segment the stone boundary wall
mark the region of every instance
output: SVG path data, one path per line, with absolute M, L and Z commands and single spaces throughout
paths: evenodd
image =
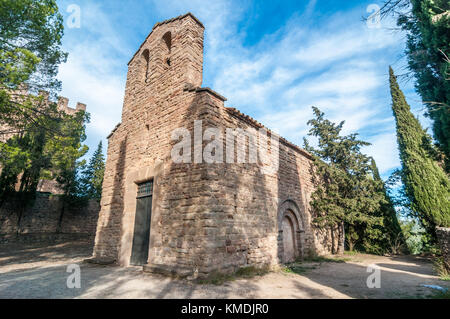
M 4 203 L 0 208 L 0 242 L 21 241 L 44 241 L 49 240 L 71 238 L 75 239 L 79 238 L 94 237 L 96 231 L 98 214 L 100 207 L 98 202 L 94 200 L 90 200 L 85 206 L 75 207 L 63 207 L 62 197 L 46 193 L 37 193 L 36 199 L 28 206 L 23 209 L 19 224 L 20 208 L 20 204 L 12 200 Z M 61 219 L 60 230 L 58 228 Z
M 439 246 L 440 246 L 446 267 L 450 272 L 450 228 L 438 227 L 437 226 L 436 230 Z

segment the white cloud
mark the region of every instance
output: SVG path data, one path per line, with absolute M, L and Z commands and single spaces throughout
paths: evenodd
M 399 158 L 397 145 L 396 134 L 394 133 L 387 133 L 378 135 L 368 141 L 373 145 L 365 147 L 364 151 L 375 159 L 377 165 L 380 172 L 386 173 L 395 168 L 399 167 Z
M 373 143 L 366 151 L 376 159 L 382 174 L 399 165 L 392 123 L 387 78 L 387 66 L 396 62 L 396 55 L 401 53 L 402 34 L 393 34 L 384 29 L 370 29 L 359 19 L 365 12 L 344 12 L 325 18 L 314 15 L 317 0 L 310 0 L 301 16 L 296 14 L 272 34 L 267 34 L 250 46 L 244 45 L 246 37 L 245 30 L 237 28 L 245 16 L 246 4 L 222 0 L 206 3 L 202 0 L 183 1 L 152 1 L 155 12 L 150 12 L 152 19 L 156 16 L 167 19 L 190 11 L 205 24 L 204 83 L 228 98 L 227 104 L 253 116 L 267 126 L 297 144 L 302 144 L 302 138 L 309 131 L 306 123 L 312 116 L 311 105 L 317 106 L 326 113 L 327 118 L 336 122 L 345 120 L 343 134 L 359 131 L 363 132 L 361 138 Z M 70 54 L 68 63 L 61 67 L 60 78 L 63 82 L 63 94 L 72 100 L 77 99 L 87 104 L 93 119 L 88 127 L 89 139 L 104 138 L 119 121 L 122 107 L 126 72 L 126 64 L 136 48 L 128 46 L 120 25 L 114 25 L 110 15 L 121 13 L 106 13 L 96 3 L 86 2 L 82 7 L 82 21 L 83 37 L 77 36 L 75 29 L 70 31 L 65 45 Z M 139 30 L 145 34 L 151 30 Z
M 99 4 L 89 2 L 81 3 L 81 29 L 74 29 L 66 28 L 66 33 L 64 38 L 63 47 L 69 53 L 68 62 L 60 66 L 58 77 L 62 82 L 62 90 L 60 95 L 69 98 L 69 106 L 74 107 L 77 101 L 87 104 L 87 111 L 91 116 L 90 122 L 87 126 L 87 143 L 90 148 L 90 154 L 94 151 L 97 143 L 101 140 L 105 141 L 106 137 L 120 120 L 125 86 L 126 70 L 126 64 L 125 59 L 130 56 L 130 51 L 117 29 Z M 59 6 L 64 10 L 64 5 Z

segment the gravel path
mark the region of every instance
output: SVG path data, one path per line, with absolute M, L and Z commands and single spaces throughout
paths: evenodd
M 124 268 L 109 266 L 100 266 L 82 263 L 84 259 L 90 257 L 93 244 L 85 242 L 67 243 L 46 245 L 4 244 L 0 245 L 0 298 L 181 298 L 185 299 L 190 298 L 412 298 L 429 296 L 434 290 L 423 286 L 423 284 L 436 285 L 450 288 L 450 282 L 441 280 L 435 276 L 429 260 L 417 257 L 385 257 L 366 255 L 345 256 L 348 260 L 342 263 L 328 262 L 303 263 L 298 266 L 297 273 L 273 272 L 264 276 L 231 281 L 219 286 L 213 285 L 203 285 L 184 280 L 176 280 L 160 276 L 144 273 L 137 267 Z M 81 288 L 67 289 L 66 281 L 70 273 L 66 272 L 68 264 L 79 264 L 81 268 Z M 377 264 L 381 270 L 381 288 L 367 289 L 366 281 L 369 274 L 366 267 L 371 264 Z

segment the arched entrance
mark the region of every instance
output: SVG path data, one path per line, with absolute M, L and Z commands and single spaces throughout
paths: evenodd
M 290 200 L 286 200 L 279 208 L 278 221 L 279 228 L 278 251 L 279 260 L 283 263 L 290 263 L 303 256 L 303 226 L 298 207 L 294 201 Z
M 282 225 L 283 237 L 283 263 L 287 263 L 295 261 L 296 244 L 295 235 L 294 225 L 291 219 L 288 215 L 287 215 L 283 217 Z

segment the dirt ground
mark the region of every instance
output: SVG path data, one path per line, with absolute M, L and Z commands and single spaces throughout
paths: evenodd
M 92 244 L 85 242 L 71 242 L 58 244 L 0 244 L 0 298 L 180 298 L 184 299 L 195 298 L 425 298 L 437 291 L 422 285 L 437 285 L 450 288 L 450 282 L 440 280 L 433 272 L 431 262 L 423 258 L 410 256 L 396 257 L 386 257 L 358 254 L 353 256 L 345 255 L 345 262 L 305 262 L 295 265 L 294 272 L 278 271 L 247 279 L 239 279 L 227 282 L 221 285 L 200 284 L 185 280 L 178 280 L 144 273 L 137 267 L 124 268 L 111 266 L 99 266 L 81 262 L 91 256 Z M 77 263 L 81 268 L 81 288 L 67 288 L 66 282 L 68 277 L 67 265 Z M 381 268 L 381 288 L 367 288 L 366 280 L 371 273 L 367 271 L 367 265 L 375 264 Z

